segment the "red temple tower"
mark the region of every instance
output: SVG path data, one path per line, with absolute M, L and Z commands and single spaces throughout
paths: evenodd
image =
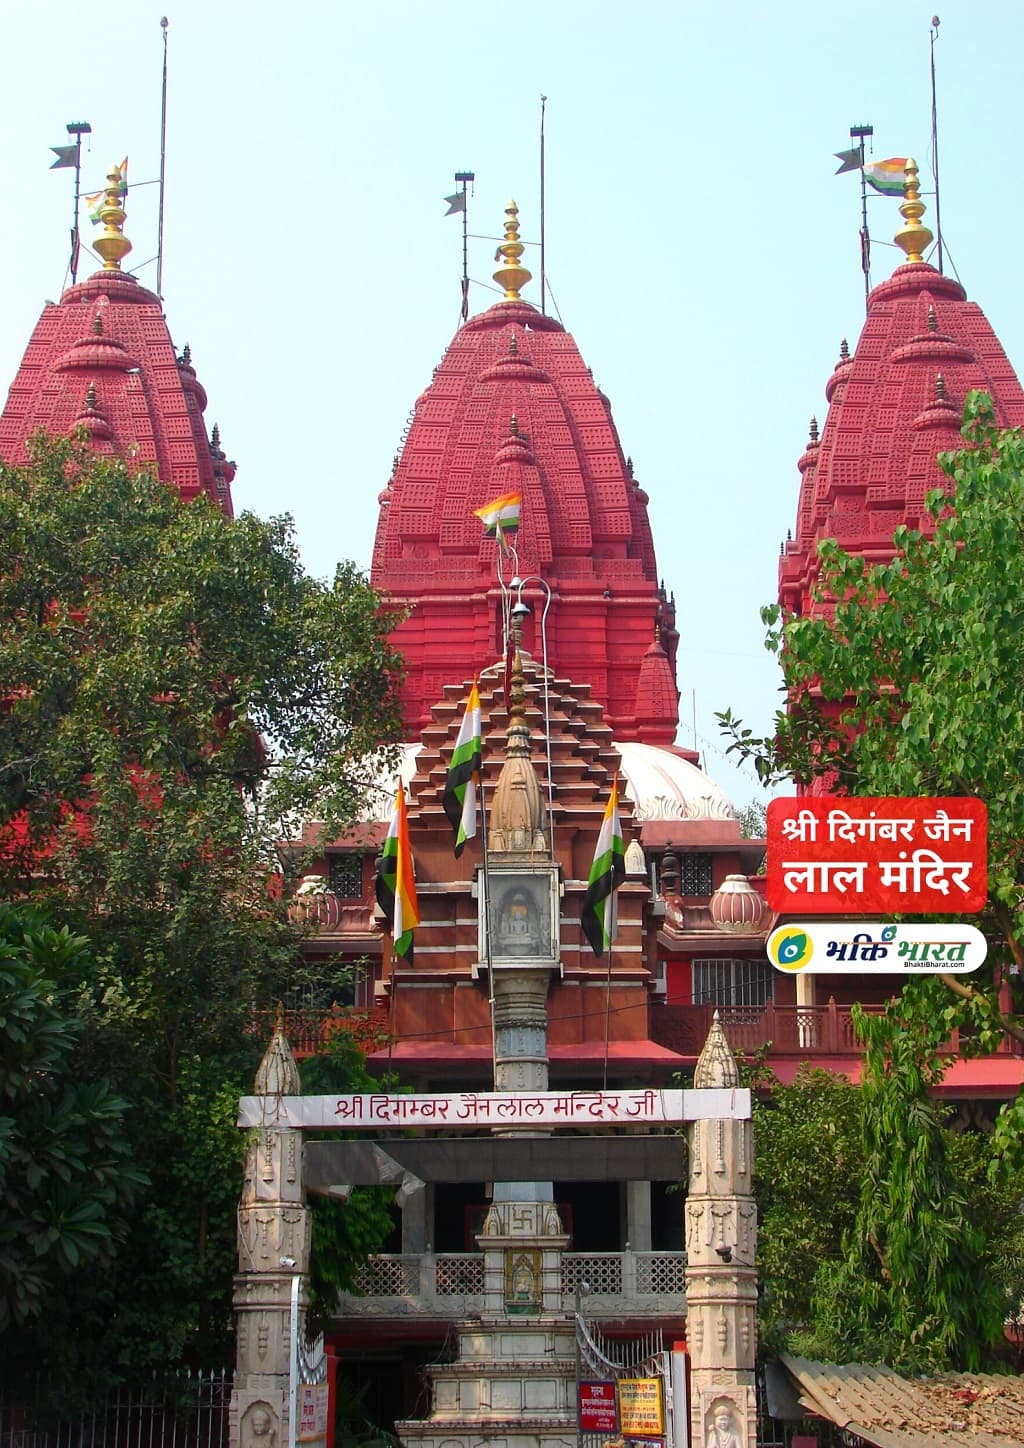
M 658 580 L 645 495 L 620 447 L 608 400 L 597 387 L 571 335 L 519 295 L 531 274 L 522 266 L 517 207 L 509 202 L 496 280 L 505 288 L 505 299 L 461 327 L 416 406 L 407 439 L 381 500 L 370 581 L 383 593 L 410 612 L 393 636 L 405 659 L 404 713 L 409 738 L 419 736 L 454 669 L 468 674 L 484 668 L 503 652 L 502 602 L 491 542 L 473 511 L 505 492 L 522 494 L 518 546 L 525 598 L 538 618 L 546 598 L 536 580 L 540 576 L 552 591 L 548 627 L 549 666 L 560 675 L 591 686 L 617 739 L 672 745 L 678 717 L 674 607 Z M 541 653 L 539 625 L 529 620 L 523 641 L 536 657 Z
M 794 537 L 786 542 L 779 570 L 780 601 L 789 613 L 805 614 L 811 606 L 811 591 L 818 571 L 817 544 L 827 537 L 871 562 L 889 561 L 893 555 L 892 534 L 899 525 L 927 529 L 932 521 L 922 505 L 927 493 L 945 482 L 935 459 L 939 453 L 961 447 L 960 427 L 965 397 L 974 388 L 991 394 L 1000 426 L 1024 426 L 1024 392 L 987 318 L 959 284 L 922 260 L 933 233 L 920 221 L 924 208 L 918 196 L 916 163 L 908 159 L 906 197 L 900 208 L 906 223 L 894 238 L 908 259 L 870 293 L 866 322 L 852 357 L 845 343 L 825 390 L 830 410 L 820 440 L 813 420 L 810 441 L 798 465 L 802 476 Z
M 208 439 L 203 414 L 208 400 L 192 366 L 188 347 L 177 357 L 159 299 L 120 268 L 132 246 L 123 233 L 120 171 L 111 171 L 100 216 L 104 228 L 93 244 L 103 261 L 103 268 L 64 292 L 58 304 L 47 303 L 33 333 L 0 419 L 0 456 L 12 465 L 26 461 L 28 440 L 39 431 L 58 437 L 85 430 L 95 451 L 129 459 L 176 487 L 185 500 L 205 493 L 230 516 L 232 509 L 230 486 L 236 469 L 221 451 L 217 427 Z

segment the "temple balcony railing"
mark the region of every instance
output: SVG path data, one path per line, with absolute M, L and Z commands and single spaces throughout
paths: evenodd
M 851 1006 L 829 1002 L 807 1006 L 781 1006 L 771 1002 L 755 1006 L 714 1005 L 710 1003 L 694 1005 L 655 1005 L 650 1011 L 650 1035 L 655 1042 L 681 1054 L 695 1057 L 703 1047 L 715 1010 L 732 1049 L 750 1056 L 768 1044 L 767 1063 L 775 1056 L 794 1056 L 814 1062 L 815 1057 L 862 1057 L 864 1048 L 855 1033 Z M 1024 1055 L 1024 1047 L 1005 1036 L 999 1048 L 999 1054 Z M 962 1033 L 954 1030 L 946 1047 L 952 1054 L 961 1051 Z M 861 1008 L 869 1015 L 882 1014 L 884 1005 L 865 1005 Z
M 356 1279 L 355 1291 L 341 1294 L 336 1315 L 340 1317 L 387 1318 L 457 1321 L 484 1308 L 484 1253 L 447 1254 L 427 1253 L 421 1254 L 380 1254 L 367 1258 Z M 577 1290 L 588 1286 L 587 1313 L 599 1317 L 675 1317 L 685 1312 L 685 1252 L 647 1252 L 631 1251 L 602 1253 L 564 1253 L 562 1259 L 562 1290 L 564 1311 L 574 1311 Z

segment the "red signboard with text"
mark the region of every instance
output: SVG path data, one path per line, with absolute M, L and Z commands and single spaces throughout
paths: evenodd
M 975 798 L 777 798 L 769 803 L 767 814 L 767 900 L 774 910 L 788 914 L 952 914 L 980 912 L 987 896 L 987 812 L 984 802 Z
M 582 1432 L 614 1434 L 618 1432 L 618 1422 L 615 1381 L 582 1381 L 578 1383 L 579 1395 L 579 1427 Z

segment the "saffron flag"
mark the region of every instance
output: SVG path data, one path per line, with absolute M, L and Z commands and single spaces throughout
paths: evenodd
M 475 514 L 483 523 L 486 534 L 501 537 L 518 529 L 520 519 L 521 493 L 507 493 L 474 510 Z
M 456 858 L 460 857 L 466 842 L 477 835 L 477 790 L 482 762 L 481 706 L 477 684 L 474 680 L 449 767 L 443 798 L 443 807 L 455 833 L 454 851 Z
M 612 789 L 602 822 L 581 915 L 581 927 L 596 956 L 601 956 L 613 943 L 615 936 L 614 892 L 625 878 L 624 846 L 617 804 L 617 778 L 613 782 Z
M 128 166 L 128 157 L 126 156 L 117 168 L 120 179 L 118 189 L 118 194 L 122 199 L 126 196 L 128 188 L 127 178 Z
M 895 157 L 880 161 L 866 163 L 863 169 L 865 178 L 875 191 L 885 195 L 902 197 L 904 193 L 906 158 Z
M 395 955 L 412 959 L 413 930 L 419 923 L 418 904 L 408 834 L 408 827 L 403 785 L 399 783 L 390 825 L 383 846 L 375 884 L 376 898 L 385 917 L 391 921 Z
M 83 198 L 89 218 L 95 226 L 101 221 L 101 212 L 105 202 L 106 192 L 102 191 L 91 195 L 85 195 Z

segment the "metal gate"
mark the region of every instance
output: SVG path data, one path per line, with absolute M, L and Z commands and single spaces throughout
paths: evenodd
M 588 1323 L 578 1310 L 575 1315 L 576 1339 L 578 1448 L 607 1448 L 611 1437 L 621 1438 L 621 1426 L 618 1434 L 585 1431 L 580 1415 L 579 1383 L 589 1381 L 613 1382 L 616 1386 L 616 1400 L 620 1397 L 619 1386 L 623 1379 L 653 1380 L 657 1382 L 662 1418 L 661 1433 L 653 1432 L 645 1441 L 653 1444 L 659 1440 L 668 1448 L 679 1448 L 688 1443 L 688 1426 L 685 1399 L 685 1378 L 681 1385 L 673 1371 L 673 1354 L 666 1350 L 662 1331 L 652 1331 L 632 1340 L 622 1341 L 607 1338 L 596 1323 Z M 683 1421 L 676 1422 L 674 1410 L 678 1407 Z

